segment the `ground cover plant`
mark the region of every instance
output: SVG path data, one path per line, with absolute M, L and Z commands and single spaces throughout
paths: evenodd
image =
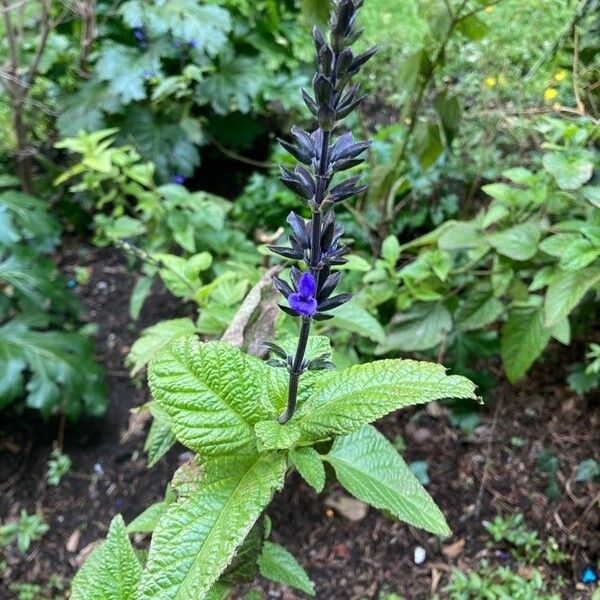
M 271 246 L 273 252 L 306 265 L 308 270 L 291 267 L 289 282 L 277 276 L 273 283 L 289 303 L 281 308 L 301 321 L 299 337 L 280 344 L 268 344 L 274 356 L 267 364 L 224 342 L 201 342 L 194 336 L 175 341 L 158 354 L 149 366 L 149 381 L 155 404 L 168 416 L 175 438 L 198 454 L 176 474 L 165 501 L 147 510 L 127 528 L 120 516 L 113 520 L 106 542 L 91 555 L 74 580 L 72 598 L 86 598 L 102 592 L 128 598 L 225 597 L 236 577 L 243 581 L 257 564 L 262 575 L 315 594 L 313 585 L 287 550 L 264 539 L 264 523 L 256 525 L 276 490 L 282 488 L 287 470 L 293 465 L 318 492 L 325 486 L 325 463 L 330 464 L 343 486 L 356 496 L 416 526 L 445 537 L 450 532 L 441 513 L 390 443 L 368 423 L 401 407 L 447 397 L 474 398 L 474 386 L 463 377 L 446 375 L 442 366 L 405 360 L 381 361 L 333 371 L 327 338 L 310 336 L 311 322 L 329 318 L 328 311 L 351 299 L 348 294 L 332 296 L 341 275 L 331 268 L 344 263 L 347 249 L 339 242 L 344 230 L 335 222 L 334 205 L 362 190 L 356 176 L 331 185 L 335 174 L 359 164 L 369 142 L 354 142 L 351 134 L 338 133 L 337 126 L 362 100 L 350 79 L 376 51 L 375 47 L 355 57 L 350 47 L 359 34 L 356 22 L 358 7 L 352 0 L 342 0 L 335 7 L 327 40 L 318 28 L 313 31 L 319 69 L 313 80 L 314 97 L 303 90 L 304 101 L 317 120 L 318 128 L 312 133 L 293 128 L 295 143 L 281 142 L 300 163 L 294 170 L 282 168 L 282 181 L 309 205 L 312 216 L 308 222 L 293 211 L 288 218 L 291 247 Z M 129 541 L 128 532 L 153 531 L 147 563 L 142 567 Z

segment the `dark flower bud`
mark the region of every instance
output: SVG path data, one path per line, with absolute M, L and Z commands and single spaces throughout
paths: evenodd
M 280 179 L 289 189 L 303 198 L 307 199 L 311 199 L 315 191 L 314 184 L 307 171 L 298 166 L 293 172 L 282 166 Z M 305 173 L 309 177 L 304 177 Z M 301 168 L 303 172 L 300 171 Z
M 341 172 L 348 169 L 352 168 L 364 162 L 364 159 L 358 158 L 349 158 L 333 162 L 332 169 L 335 172 Z
M 322 313 L 318 312 L 313 315 L 313 320 L 318 321 L 323 321 L 328 320 L 334 318 L 334 315 L 330 314 Z
M 303 253 L 301 250 L 299 253 L 297 248 L 292 248 L 283 246 L 279 246 L 269 245 L 268 248 L 270 251 L 283 257 L 294 260 L 303 260 Z
M 328 298 L 335 289 L 339 283 L 342 275 L 341 272 L 338 271 L 328 276 L 324 283 L 321 285 L 317 295 L 317 300 L 320 302 Z
M 297 288 L 300 278 L 302 275 L 302 271 L 295 266 L 292 266 L 290 270 L 290 277 L 297 290 Z
M 325 354 L 318 357 L 308 362 L 306 366 L 307 370 L 316 370 L 331 369 L 336 367 L 329 359 L 331 354 Z
M 349 48 L 345 48 L 340 54 L 338 58 L 337 66 L 336 71 L 336 76 L 340 77 L 344 76 L 350 67 L 353 61 L 353 53 Z
M 360 28 L 349 33 L 346 37 L 345 43 L 349 45 L 351 45 L 357 41 L 362 35 L 364 33 L 364 29 Z
M 331 131 L 335 127 L 336 119 L 336 111 L 328 105 L 322 105 L 318 110 L 317 114 L 319 125 L 324 131 Z
M 352 299 L 353 295 L 348 293 L 344 293 L 325 300 L 317 305 L 320 312 L 324 312 L 338 307 Z
M 293 290 L 289 284 L 278 276 L 273 276 L 272 280 L 274 285 L 279 292 L 287 299 L 289 295 L 293 293 Z
M 332 34 L 337 37 L 342 37 L 346 36 L 352 24 L 352 21 L 356 10 L 352 0 L 342 0 L 339 4 L 337 14 L 335 20 L 335 25 L 332 30 Z
M 296 238 L 302 247 L 302 248 L 306 249 L 310 247 L 310 243 L 309 234 L 305 221 L 300 216 L 291 211 L 287 218 L 287 221 L 291 228 Z
M 283 148 L 290 154 L 300 162 L 307 165 L 310 165 L 312 159 L 310 153 L 304 148 L 290 143 L 278 138 L 278 141 Z
M 324 76 L 320 74 L 315 76 L 313 82 L 313 86 L 316 100 L 319 105 L 329 104 L 332 98 L 333 92 L 333 86 L 330 80 Z
M 321 32 L 317 26 L 314 26 L 312 32 L 316 50 L 317 54 L 319 53 L 321 49 L 326 43 L 325 39 Z
M 358 157 L 363 152 L 371 146 L 372 142 L 370 141 L 366 141 L 353 143 L 353 138 L 351 132 L 340 136 L 332 148 L 330 155 L 332 161 L 335 161 Z
M 325 76 L 329 77 L 331 74 L 334 56 L 332 49 L 328 45 L 324 45 L 319 52 L 318 57 L 321 71 Z

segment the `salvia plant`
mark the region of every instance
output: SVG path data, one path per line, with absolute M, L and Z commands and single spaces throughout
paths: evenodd
M 300 162 L 294 170 L 282 169 L 282 181 L 310 206 L 311 218 L 307 221 L 295 213 L 289 214 L 290 246 L 271 248 L 276 253 L 296 263 L 287 277 L 273 281 L 287 302 L 281 309 L 299 319 L 299 338 L 268 345 L 274 357 L 267 363 L 224 342 L 202 342 L 192 335 L 169 343 L 150 364 L 148 374 L 154 410 L 166 417 L 177 440 L 196 453 L 195 458 L 176 472 L 163 501 L 152 506 L 126 527 L 121 516 L 113 520 L 106 541 L 92 553 L 73 581 L 72 600 L 104 598 L 177 600 L 225 599 L 237 583 L 254 579 L 257 573 L 314 595 L 314 586 L 300 565 L 285 548 L 268 540 L 271 522 L 263 513 L 277 490 L 282 489 L 287 472 L 294 468 L 319 493 L 325 488 L 328 464 L 343 487 L 357 498 L 405 522 L 443 537 L 451 533 L 441 512 L 393 447 L 370 423 L 402 407 L 449 397 L 474 397 L 474 385 L 463 377 L 446 375 L 443 366 L 410 360 L 382 360 L 338 370 L 331 365 L 329 339 L 310 335 L 312 321 L 330 318 L 330 311 L 350 299 L 349 294 L 334 294 L 341 275 L 335 268 L 344 263 L 348 248 L 341 243 L 343 232 L 334 215 L 335 206 L 363 189 L 357 176 L 336 182 L 337 174 L 358 165 L 369 142 L 355 142 L 349 133 L 337 134 L 340 122 L 364 100 L 350 81 L 376 49 L 355 56 L 349 46 L 361 35 L 355 23 L 361 0 L 340 0 L 334 4 L 328 37 L 314 29 L 318 69 L 313 81 L 314 96 L 303 90 L 304 100 L 319 125 L 313 133 L 293 128 L 294 141 L 282 144 Z M 128 537 L 130 533 L 153 533 L 145 562 L 133 548 Z

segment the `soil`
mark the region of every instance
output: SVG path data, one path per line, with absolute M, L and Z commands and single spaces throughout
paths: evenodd
M 592 591 L 578 583 L 582 569 L 600 559 L 600 484 L 574 481 L 578 462 L 593 457 L 600 460 L 600 405 L 597 398 L 580 399 L 564 385 L 567 361 L 558 349 L 517 386 L 500 383 L 481 410 L 481 422 L 471 434 L 449 425 L 447 409 L 438 405 L 400 412 L 377 423 L 391 441 L 402 435 L 407 444 L 406 461 L 428 460 L 430 482 L 427 487 L 447 517 L 454 535 L 442 543 L 425 533 L 394 522 L 372 509 L 359 521 L 351 521 L 328 506 L 326 500 L 343 492 L 333 483 L 319 496 L 294 474 L 268 510 L 273 522 L 273 539 L 287 547 L 307 569 L 317 588 L 317 598 L 343 600 L 377 598 L 381 591 L 390 589 L 408 600 L 425 600 L 442 591 L 454 566 L 466 571 L 476 570 L 482 559 L 515 567 L 526 578 L 531 571 L 528 566 L 513 564 L 506 548 L 488 546 L 489 537 L 481 523 L 499 514 L 523 513 L 527 526 L 545 540 L 551 535 L 572 558 L 563 565 L 540 564 L 548 581 L 565 580 L 562 597 L 569 600 L 589 599 Z M 186 457 L 184 449 L 176 447 L 152 469 L 147 469 L 143 446 L 148 423 L 130 412 L 148 400 L 146 386 L 132 383 L 122 360 L 141 329 L 162 319 L 179 316 L 187 310 L 162 291 L 152 295 L 135 326 L 128 323 L 128 300 L 135 279 L 122 256 L 115 250 L 93 248 L 73 239 L 60 266 L 68 275 L 76 265 L 90 268 L 91 281 L 75 290 L 81 301 L 85 320 L 97 324 L 97 355 L 106 368 L 110 393 L 110 405 L 105 418 L 73 424 L 56 420 L 44 423 L 31 416 L 5 415 L 0 423 L 0 520 L 15 518 L 22 509 L 41 512 L 51 529 L 22 556 L 10 545 L 0 554 L 0 600 L 18 597 L 10 589 L 15 583 L 34 582 L 45 585 L 58 598 L 67 597 L 68 581 L 96 540 L 103 538 L 112 517 L 121 512 L 127 522 L 161 497 L 171 474 Z M 52 443 L 59 443 L 72 460 L 72 468 L 57 488 L 46 485 L 45 475 Z M 554 501 L 547 498 L 548 477 L 537 467 L 540 450 L 547 450 L 560 459 L 558 479 L 562 495 Z M 272 598 L 299 599 L 303 596 L 276 584 L 256 583 Z M 426 550 L 426 561 L 418 567 L 413 560 L 416 545 Z M 483 368 L 498 370 L 493 361 Z

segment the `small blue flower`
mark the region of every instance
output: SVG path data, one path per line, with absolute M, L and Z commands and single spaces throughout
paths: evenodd
M 185 179 L 187 179 L 181 174 L 176 174 L 172 176 L 171 181 L 176 184 L 182 185 L 185 183 Z
M 133 30 L 133 34 L 136 39 L 140 42 L 145 42 L 146 38 L 144 31 L 141 27 L 135 27 Z
M 149 69 L 145 69 L 143 72 L 143 77 L 146 79 L 150 79 L 155 76 L 155 72 L 154 71 Z
M 594 568 L 590 565 L 583 570 L 581 577 L 581 582 L 585 584 L 592 584 L 598 582 L 598 574 Z
M 77 287 L 78 283 L 74 278 L 71 278 L 67 280 L 66 284 L 68 289 L 73 289 Z
M 309 272 L 304 272 L 301 276 L 298 282 L 298 291 L 289 295 L 288 299 L 289 305 L 294 311 L 303 316 L 310 317 L 317 311 L 317 301 L 315 297 L 317 286 L 314 276 Z
M 192 39 L 188 41 L 188 46 L 193 49 L 197 47 L 197 41 L 194 39 Z

